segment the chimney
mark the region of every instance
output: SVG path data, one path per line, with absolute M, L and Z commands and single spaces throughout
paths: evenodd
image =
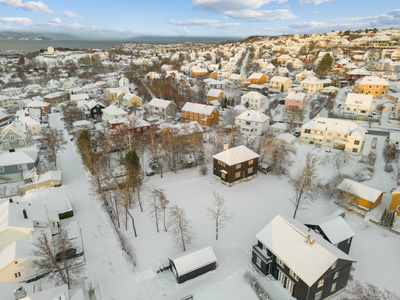
M 313 245 L 315 243 L 315 239 L 313 239 L 309 234 L 306 238 L 306 242 L 311 245 Z
M 380 78 L 382 78 L 382 75 L 380 75 Z
M 13 201 L 11 197 L 9 199 L 9 203 L 13 203 Z
M 296 89 L 295 94 L 297 94 L 297 90 Z
M 193 104 L 196 102 L 192 101 Z
M 28 217 L 27 213 L 25 209 L 22 210 L 22 211 L 24 219 L 28 219 Z
M 206 106 L 209 106 L 209 103 L 206 103 Z

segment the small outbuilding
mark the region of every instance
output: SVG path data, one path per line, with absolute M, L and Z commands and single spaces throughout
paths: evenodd
M 186 281 L 194 278 L 217 268 L 217 259 L 213 251 L 211 246 L 198 250 L 196 250 L 175 256 L 169 258 L 170 268 L 175 276 L 178 283 L 182 283 Z

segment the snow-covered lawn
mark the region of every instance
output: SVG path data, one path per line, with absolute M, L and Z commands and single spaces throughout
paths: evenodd
M 209 174 L 205 176 L 200 175 L 197 168 L 171 173 L 166 173 L 162 179 L 158 175 L 148 178 L 146 185 L 150 188 L 155 186 L 163 189 L 171 205 L 178 205 L 185 208 L 187 217 L 191 220 L 196 236 L 190 249 L 212 246 L 217 257 L 219 266 L 216 270 L 179 285 L 170 270 L 157 275 L 158 268 L 168 265 L 168 257 L 181 253 L 181 249 L 175 247 L 171 236 L 163 230 L 162 223 L 158 234 L 153 220 L 149 214 L 148 203 L 144 204 L 143 214 L 138 207 L 133 210 L 138 236 L 134 237 L 131 223 L 128 227 L 128 234 L 137 256 L 137 265 L 135 269 L 126 259 L 109 218 L 100 205 L 91 198 L 87 174 L 81 163 L 80 157 L 73 142 L 68 141 L 67 149 L 59 154 L 63 171 L 63 188 L 40 189 L 43 200 L 54 197 L 68 197 L 75 209 L 75 215 L 71 220 L 76 221 L 81 228 L 86 260 L 87 262 L 85 276 L 91 277 L 98 283 L 102 299 L 180 299 L 192 293 L 196 299 L 258 299 L 242 275 L 251 269 L 250 262 L 251 246 L 256 243 L 255 235 L 278 214 L 293 216 L 293 208 L 289 200 L 291 189 L 285 178 L 260 173 L 256 179 L 231 187 L 227 187 L 212 177 L 212 167 L 209 163 Z M 400 274 L 400 262 L 396 260 L 397 254 L 400 247 L 400 237 L 372 224 L 366 228 L 361 218 L 346 212 L 345 219 L 356 234 L 349 254 L 357 261 L 353 274 L 355 279 L 389 289 L 400 294 L 400 288 L 396 280 Z M 207 214 L 207 207 L 213 199 L 213 190 L 225 197 L 229 210 L 236 213 L 234 221 L 221 230 L 219 240 L 215 240 L 213 222 Z M 384 173 L 382 159 L 380 155 L 385 137 L 378 137 L 378 156 L 373 177 L 367 184 L 386 192 L 383 202 L 377 209 L 387 207 L 390 197 L 389 190 L 396 185 L 392 174 Z M 335 211 L 338 207 L 321 193 L 318 199 L 307 210 L 299 211 L 297 217 L 300 221 L 305 222 Z M 291 172 L 295 172 L 299 162 L 303 160 L 307 152 L 311 151 L 321 158 L 333 154 L 309 145 L 296 144 L 297 153 L 290 168 Z M 258 278 L 275 300 L 291 299 L 285 290 L 275 281 L 259 276 Z M 318 166 L 320 178 L 328 179 L 338 170 L 331 165 L 327 164 Z M 341 167 L 340 172 L 353 172 L 359 166 L 356 158 Z M 3 288 L 7 293 L 4 300 L 12 299 L 12 289 L 20 285 L 6 285 L 0 284 L 0 292 Z M 21 201 L 38 201 L 37 193 L 31 192 L 20 198 Z M 367 136 L 364 153 L 369 153 L 372 136 Z M 57 127 L 61 126 L 55 115 L 51 121 Z M 28 285 L 27 290 L 31 292 L 33 284 L 40 284 L 40 281 Z M 375 217 L 376 212 L 370 213 Z

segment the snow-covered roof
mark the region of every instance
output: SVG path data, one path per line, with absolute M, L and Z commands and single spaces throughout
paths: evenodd
M 400 141 L 400 132 L 390 132 L 389 135 L 389 140 L 393 140 Z
M 289 144 L 295 140 L 296 138 L 296 137 L 289 133 L 283 133 L 279 135 L 274 139 L 279 140 L 279 139 Z
M 166 108 L 170 103 L 174 103 L 173 102 L 169 100 L 165 100 L 156 98 L 154 98 L 149 102 L 149 106 L 153 106 L 157 107 Z
M 45 107 L 50 106 L 50 103 L 44 102 L 45 101 L 41 101 L 35 100 L 37 101 L 32 101 L 25 105 L 25 107 L 37 108 L 38 107 Z
M 247 93 L 242 96 L 243 98 L 258 99 L 266 99 L 267 97 L 260 93 L 255 91 L 252 91 Z
M 291 79 L 287 77 L 277 76 L 273 76 L 275 77 L 271 78 L 270 82 L 287 82 L 285 81 L 289 80 Z
M 89 95 L 87 94 L 74 94 L 76 95 L 71 95 L 70 98 L 71 101 L 88 100 L 89 99 Z
M 308 229 L 305 225 L 294 219 L 278 215 L 266 226 L 260 232 L 256 234 L 256 238 L 275 254 L 309 286 L 313 285 L 338 259 L 354 261 L 352 258 L 331 244 L 316 233 L 312 231 L 308 231 Z M 313 244 L 306 239 L 309 235 Z
M 38 157 L 38 151 L 33 150 L 31 151 L 25 151 L 9 152 L 5 152 L 1 154 L 0 155 L 0 166 L 9 166 L 33 163 L 35 162 L 37 157 Z
M 263 77 L 261 76 L 265 76 L 264 74 L 260 73 L 254 73 L 249 77 L 247 78 L 250 79 L 259 79 Z
M 77 121 L 72 124 L 74 127 L 77 126 L 85 126 L 85 125 L 89 126 L 91 123 L 90 121 L 86 120 L 80 120 L 78 121 Z
M 310 222 L 307 222 L 307 225 L 318 225 L 322 230 L 326 236 L 333 245 L 337 244 L 354 236 L 355 234 L 345 220 L 340 216 L 331 215 L 327 216 L 324 216 Z
M 348 93 L 346 100 L 345 105 L 359 106 L 361 110 L 362 109 L 367 109 L 367 110 L 371 109 L 371 107 L 373 99 L 373 95 L 360 94 L 352 93 Z
M 119 108 L 112 104 L 103 110 L 103 113 L 106 113 L 108 115 L 125 115 L 129 114 L 125 111 Z
M 91 109 L 97 105 L 99 105 L 104 108 L 105 108 L 105 105 L 101 103 L 94 99 L 92 100 L 88 103 L 87 102 L 87 106 L 90 110 Z
M 298 100 L 302 100 L 304 99 L 306 95 L 305 93 L 293 92 L 289 92 L 287 98 L 287 99 Z
M 49 171 L 43 174 L 39 175 L 38 182 L 39 183 L 44 182 L 50 180 L 61 180 L 62 178 L 62 172 L 59 170 L 52 170 L 54 171 Z
M 210 115 L 212 114 L 215 108 L 216 107 L 212 106 L 201 104 L 189 102 L 186 102 L 182 109 L 182 111 L 187 111 L 201 114 Z
M 8 227 L 34 229 L 34 222 L 41 222 L 48 223 L 48 219 L 47 210 L 45 204 L 39 203 L 33 203 L 17 201 L 14 200 L 13 203 L 7 201 L 3 202 L 0 206 L 0 233 Z M 27 219 L 25 219 L 23 213 L 24 208 L 27 214 Z
M 349 75 L 370 75 L 371 73 L 372 72 L 362 69 L 358 69 L 360 68 L 352 70 L 346 73 Z
M 320 85 L 324 83 L 319 79 L 316 77 L 312 76 L 305 79 L 306 80 L 301 81 L 301 84 L 315 84 Z
M 217 259 L 213 251 L 211 246 L 198 250 L 183 253 L 169 258 L 174 264 L 177 272 L 179 276 L 181 276 L 188 273 L 212 263 L 217 262 Z
M 223 91 L 219 89 L 210 89 L 207 94 L 207 96 L 212 97 L 219 97 L 219 96 Z
M 310 128 L 320 130 L 326 130 L 330 131 L 343 133 L 349 136 L 363 139 L 365 135 L 366 129 L 361 126 L 361 125 L 354 121 L 341 119 L 335 119 L 327 118 L 317 117 L 302 125 L 302 127 L 306 128 Z
M 259 157 L 259 155 L 246 147 L 242 145 L 240 146 L 228 149 L 213 156 L 216 159 L 223 162 L 228 165 L 231 166 L 253 159 L 255 159 Z
M 384 192 L 379 190 L 369 187 L 361 183 L 346 178 L 339 184 L 337 188 L 342 191 L 355 195 L 370 202 L 375 203 L 380 195 Z
M 270 118 L 266 115 L 260 111 L 256 110 L 247 110 L 235 118 L 236 119 L 252 122 L 260 122 L 262 123 L 268 121 Z
M 356 81 L 358 84 L 365 85 L 389 85 L 389 83 L 384 79 L 380 77 L 376 76 L 366 76 Z

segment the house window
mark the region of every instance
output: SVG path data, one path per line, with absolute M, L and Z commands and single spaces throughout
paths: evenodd
M 339 277 L 339 271 L 338 271 L 334 273 L 334 275 L 333 279 L 335 279 Z
M 320 300 L 322 297 L 322 291 L 321 291 L 317 293 L 316 292 L 314 300 Z
M 311 132 L 311 130 L 309 129 L 305 129 L 304 133 L 306 133 L 310 134 Z
M 22 165 L 18 165 L 18 170 L 22 170 L 23 169 Z
M 260 269 L 261 267 L 261 262 L 262 262 L 260 258 L 257 256 L 256 260 L 256 264 Z
M 336 289 L 337 283 L 335 283 L 337 282 L 333 283 L 331 288 L 331 292 L 334 292 Z
M 223 173 L 221 173 L 221 178 L 225 179 L 225 174 Z
M 296 273 L 291 270 L 290 271 L 289 273 L 291 277 L 292 276 L 297 282 L 299 278 Z
M 239 172 L 235 173 L 235 178 L 240 178 L 240 173 L 242 172 Z
M 353 153 L 357 153 L 358 151 L 358 149 L 357 148 L 353 148 L 352 151 Z
M 340 137 L 342 135 L 338 134 L 337 133 L 337 137 Z
M 397 206 L 397 211 L 400 211 L 400 205 Z
M 331 270 L 332 269 L 336 268 L 337 264 L 337 260 L 334 264 L 332 264 Z
M 276 263 L 282 267 L 284 267 L 284 263 L 280 258 L 276 257 Z
M 248 174 L 251 174 L 253 172 L 253 168 L 248 168 Z
M 19 145 L 24 145 L 24 142 L 23 141 L 19 141 Z
M 354 145 L 359 145 L 360 143 L 360 141 L 359 140 L 355 140 L 354 143 Z
M 10 135 L 10 140 L 15 140 L 15 135 Z
M 331 141 L 332 140 L 328 139 L 327 138 L 326 143 L 331 143 Z
M 241 164 L 237 164 L 236 166 L 236 170 L 237 169 L 241 168 Z
M 0 172 L 4 172 L 4 167 L 0 167 Z
M 317 288 L 322 287 L 324 284 L 324 279 L 321 279 L 318 283 L 318 284 Z
M 248 165 L 254 164 L 253 163 L 254 161 L 253 160 L 249 160 Z

